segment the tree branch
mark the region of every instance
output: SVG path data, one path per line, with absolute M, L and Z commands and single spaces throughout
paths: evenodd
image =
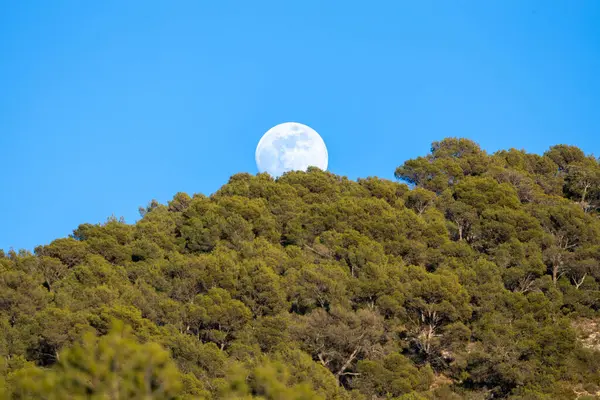
M 360 344 L 352 353 L 335 375 L 337 379 L 339 385 L 339 379 L 342 375 L 345 369 L 350 365 L 357 355 L 361 348 Z

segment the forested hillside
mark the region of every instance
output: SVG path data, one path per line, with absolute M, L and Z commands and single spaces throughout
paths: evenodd
M 212 196 L 177 194 L 168 204 L 150 203 L 133 225 L 113 218 L 100 225 L 82 224 L 70 236 L 36 248 L 34 252 L 0 252 L 0 397 L 11 399 L 356 399 L 590 399 L 600 392 L 600 353 L 593 340 L 600 315 L 600 166 L 597 159 L 572 146 L 553 146 L 542 156 L 512 149 L 489 155 L 468 139 L 447 139 L 433 144 L 430 154 L 403 163 L 395 172 L 398 182 L 374 178 L 352 180 L 316 169 L 289 173 L 276 180 L 265 174 L 236 174 Z

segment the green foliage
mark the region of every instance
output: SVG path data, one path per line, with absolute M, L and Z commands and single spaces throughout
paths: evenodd
M 177 369 L 168 352 L 155 343 L 140 344 L 132 338 L 130 332 L 118 323 L 109 334 L 99 339 L 92 334 L 85 335 L 81 342 L 62 352 L 56 364 L 52 369 L 46 370 L 35 367 L 27 367 L 17 372 L 9 378 L 13 382 L 12 397 L 20 399 L 60 399 L 66 397 L 80 399 L 131 398 L 160 399 L 174 399 L 181 390 L 182 386 L 181 372 Z
M 389 396 L 396 397 L 416 391 L 426 391 L 430 386 L 433 379 L 433 372 L 429 366 L 418 368 L 407 358 L 398 353 L 393 353 L 380 360 L 361 360 L 356 368 L 360 375 L 352 384 L 362 392 L 370 396 L 375 396 L 384 397 Z
M 276 180 L 266 174 L 236 174 L 212 196 L 176 194 L 166 206 L 155 201 L 140 209 L 141 219 L 133 225 L 111 217 L 103 224 L 82 224 L 68 237 L 29 251 L 0 251 L 0 398 L 18 399 L 111 398 L 180 399 L 490 399 L 590 399 L 600 391 L 600 351 L 594 335 L 600 319 L 600 166 L 597 159 L 572 146 L 556 145 L 542 156 L 512 149 L 489 155 L 468 139 L 449 138 L 432 144 L 430 154 L 407 161 L 396 169 L 395 176 L 411 185 L 371 177 L 355 181 L 316 169 L 286 173 Z

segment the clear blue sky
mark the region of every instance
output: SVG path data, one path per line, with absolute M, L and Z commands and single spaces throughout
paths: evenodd
M 586 152 L 600 154 L 600 1 L 560 1 L 318 1 L 40 1 L 3 1 L 0 18 L 0 248 L 30 248 L 67 235 L 82 222 L 104 222 L 112 213 L 133 223 L 138 217 L 137 208 L 154 198 L 165 203 L 178 191 L 211 194 L 238 171 L 256 172 L 254 149 L 262 134 L 272 126 L 289 120 L 308 124 L 322 135 L 330 152 L 329 170 L 353 178 L 375 175 L 392 179 L 395 167 L 407 159 L 428 153 L 430 142 L 449 136 L 470 137 L 489 151 L 512 147 L 540 153 L 555 143 L 580 145 Z

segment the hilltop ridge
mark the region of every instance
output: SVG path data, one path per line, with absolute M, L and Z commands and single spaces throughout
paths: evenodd
M 140 210 L 142 219 L 131 225 L 113 218 L 102 224 L 81 224 L 71 236 L 28 251 L 0 253 L 0 397 L 23 399 L 99 398 L 314 399 L 574 399 L 600 392 L 600 351 L 579 338 L 582 321 L 598 321 L 600 306 L 600 163 L 574 146 L 556 145 L 541 156 L 514 149 L 488 154 L 468 139 L 448 138 L 432 144 L 431 153 L 405 162 L 394 171 L 399 182 L 370 177 L 356 181 L 311 167 L 307 172 L 290 172 L 275 180 L 267 174 L 236 174 L 212 196 L 177 193 L 167 205 L 154 201 Z

